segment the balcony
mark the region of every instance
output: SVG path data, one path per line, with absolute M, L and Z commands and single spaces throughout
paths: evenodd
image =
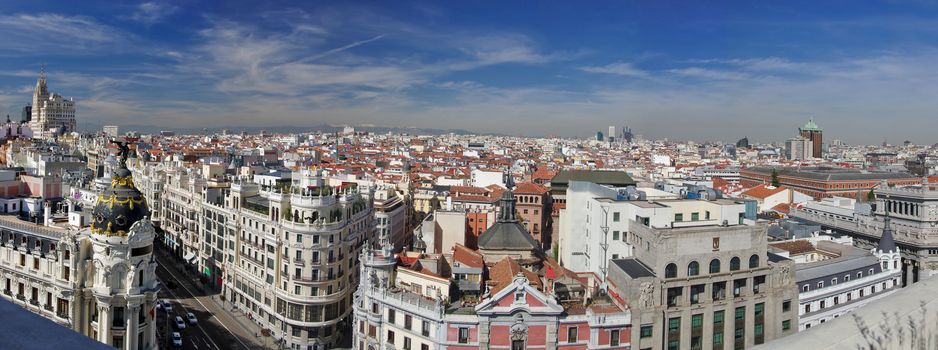
M 25 295 L 21 294 L 17 294 L 16 296 L 16 300 L 17 299 L 21 301 L 25 301 L 26 299 L 25 300 Z
M 305 262 L 301 259 L 299 258 L 292 259 L 295 266 L 305 266 Z
M 40 306 L 40 304 L 38 300 L 32 299 L 30 301 L 29 299 L 29 304 L 30 304 L 34 306 Z
M 47 304 L 43 306 L 43 310 L 44 309 L 47 311 L 54 311 L 54 307 L 53 309 L 52 305 Z
M 10 290 L 3 290 L 3 293 L 9 296 L 12 296 L 12 291 Z

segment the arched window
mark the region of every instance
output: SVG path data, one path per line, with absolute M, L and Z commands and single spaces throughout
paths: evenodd
M 699 273 L 699 263 L 695 261 L 692 261 L 688 266 L 687 276 L 697 276 Z
M 807 284 L 803 285 L 802 290 L 803 292 L 807 292 L 809 290 L 809 286 L 810 285 Z
M 861 279 L 863 275 L 862 272 L 857 272 L 856 276 L 859 280 L 860 277 Z
M 749 268 L 758 268 L 759 266 L 759 259 L 758 255 L 755 254 L 751 256 L 749 260 Z
M 838 282 L 837 278 L 833 278 L 831 281 L 831 284 L 832 286 L 837 284 L 837 280 Z
M 672 263 L 671 263 L 666 266 L 665 274 L 665 278 L 673 278 L 677 277 L 677 268 L 676 264 Z
M 721 268 L 721 264 L 719 259 L 713 259 L 712 261 L 711 259 L 709 271 L 712 274 L 719 273 Z
M 730 262 L 730 270 L 732 271 L 736 271 L 740 269 L 740 259 L 737 257 L 733 257 Z

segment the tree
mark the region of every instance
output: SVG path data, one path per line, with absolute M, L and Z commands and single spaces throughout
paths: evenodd
M 873 201 L 875 200 L 875 196 L 874 191 L 873 189 L 870 189 L 866 197 L 868 202 L 869 201 Z
M 774 169 L 772 170 L 771 179 L 771 185 L 775 187 L 779 187 L 780 185 L 779 179 L 778 177 L 778 173 L 776 169 Z

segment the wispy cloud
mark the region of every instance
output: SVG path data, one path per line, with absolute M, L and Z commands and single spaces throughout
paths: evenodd
M 127 17 L 128 19 L 146 24 L 147 25 L 151 25 L 161 21 L 166 17 L 176 12 L 179 8 L 174 5 L 159 1 L 149 1 L 151 2 L 146 2 L 139 5 L 132 14 Z
M 78 55 L 104 49 L 113 49 L 117 43 L 124 43 L 127 35 L 120 30 L 101 23 L 91 17 L 77 16 L 68 16 L 57 14 L 21 14 L 17 15 L 0 15 L 0 32 L 4 38 L 4 51 L 11 51 L 34 54 L 47 54 L 51 52 L 72 55 Z
M 617 75 L 641 78 L 645 78 L 649 76 L 649 73 L 636 67 L 629 63 L 620 62 L 618 63 L 614 63 L 602 66 L 587 66 L 578 68 L 579 70 L 591 73 L 612 74 Z

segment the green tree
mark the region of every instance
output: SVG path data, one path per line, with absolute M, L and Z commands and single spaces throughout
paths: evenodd
M 779 179 L 778 177 L 778 173 L 776 169 L 774 169 L 772 170 L 771 179 L 771 185 L 775 187 L 779 187 L 780 185 Z
M 874 201 L 875 199 L 874 189 L 870 189 L 866 197 L 867 201 Z

